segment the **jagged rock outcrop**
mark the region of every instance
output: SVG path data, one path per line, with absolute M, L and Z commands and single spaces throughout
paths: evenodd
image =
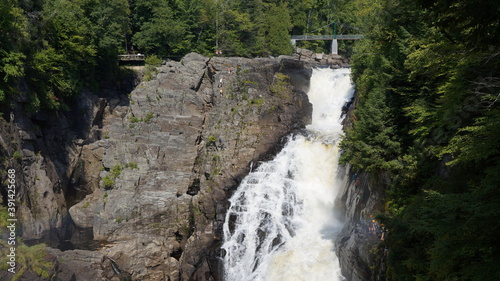
M 350 60 L 341 56 L 337 54 L 333 54 L 315 53 L 307 49 L 297 48 L 296 47 L 293 57 L 298 60 L 311 65 L 317 65 L 328 66 L 332 68 L 348 67 Z
M 89 241 L 81 231 L 76 231 L 72 237 L 67 237 L 66 233 L 71 233 L 73 226 L 68 215 L 68 208 L 98 187 L 98 173 L 92 174 L 94 170 L 100 171 L 102 164 L 96 160 L 101 152 L 84 149 L 85 144 L 92 143 L 101 138 L 102 115 L 105 107 L 111 100 L 120 105 L 123 92 L 129 92 L 133 89 L 134 77 L 132 74 L 119 88 L 113 87 L 112 98 L 99 97 L 85 90 L 78 95 L 73 101 L 66 105 L 69 111 L 31 113 L 27 108 L 28 94 L 21 92 L 16 101 L 12 113 L 0 119 L 0 165 L 2 171 L 15 170 L 16 190 L 16 234 L 32 244 L 38 241 L 44 242 L 54 247 L 66 248 L 70 238 L 76 244 L 90 248 Z M 94 259 L 81 258 L 76 264 L 82 264 L 80 270 L 84 272 L 87 265 L 91 268 L 102 266 L 93 264 Z M 44 280 L 28 270 L 20 280 Z M 6 248 L 4 242 L 5 228 L 1 232 L 0 252 L 5 253 Z M 14 275 L 1 270 L 0 275 L 8 279 Z M 0 201 L 8 199 L 6 189 L 1 189 L 2 196 Z M 18 253 L 17 261 L 23 263 L 22 254 Z M 94 251 L 82 255 L 86 257 L 94 255 Z M 63 277 L 50 280 L 72 280 Z M 24 264 L 25 269 L 28 265 L 33 271 L 33 264 Z M 61 267 L 56 263 L 53 271 Z M 48 256 L 47 260 L 57 260 Z M 96 280 L 83 278 L 79 280 Z
M 78 172 L 83 169 L 84 163 L 77 161 L 81 156 L 83 143 L 97 139 L 98 125 L 93 124 L 94 119 L 103 108 L 105 101 L 89 92 L 82 92 L 73 103 L 69 105 L 71 111 L 54 114 L 41 113 L 33 114 L 27 113 L 23 105 L 25 101 L 21 97 L 9 119 L 10 123 L 4 122 L 2 126 L 2 154 L 4 161 L 0 164 L 6 168 L 16 169 L 17 191 L 17 199 L 24 204 L 18 204 L 16 215 L 19 220 L 22 237 L 26 239 L 41 239 L 50 229 L 59 229 L 63 226 L 68 204 L 76 194 L 78 186 L 93 189 L 92 185 L 85 181 L 78 183 Z
M 385 254 L 381 244 L 384 235 L 382 226 L 376 221 L 375 216 L 384 211 L 384 191 L 389 181 L 387 175 L 380 173 L 376 179 L 371 173 L 359 172 L 360 173 L 349 172 L 349 167 L 347 167 L 346 182 L 343 189 L 339 191 L 336 203 L 340 212 L 344 214 L 345 223 L 342 230 L 336 240 L 337 249 L 343 276 L 350 281 L 356 281 L 377 280 L 378 271 L 383 270 L 383 264 L 382 260 Z
M 155 79 L 141 84 L 130 94 L 130 106 L 116 106 L 113 111 L 106 110 L 102 131 L 106 138 L 90 145 L 104 148 L 102 159 L 101 187 L 70 209 L 70 214 L 79 227 L 93 227 L 94 239 L 113 241 L 104 252 L 113 258 L 137 280 L 219 280 L 218 249 L 228 196 L 231 191 L 248 172 L 251 163 L 270 157 L 283 136 L 307 123 L 311 108 L 304 93 L 296 90 L 281 76 L 274 75 L 282 68 L 286 70 L 279 59 L 208 58 L 191 53 L 180 62 L 168 62 L 159 69 Z

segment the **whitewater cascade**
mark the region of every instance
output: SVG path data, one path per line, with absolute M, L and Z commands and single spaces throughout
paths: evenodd
M 314 69 L 312 74 L 308 95 L 313 107 L 312 123 L 307 126 L 305 135 L 291 136 L 282 151 L 271 161 L 263 163 L 246 177 L 230 200 L 230 205 L 223 228 L 224 234 L 224 275 L 226 281 L 296 280 L 321 281 L 332 280 L 343 280 L 335 250 L 334 240 L 342 225 L 335 215 L 334 202 L 345 177 L 338 174 L 338 160 L 339 154 L 338 141 L 343 132 L 341 123 L 342 108 L 351 98 L 354 91 L 349 75 L 350 69 Z

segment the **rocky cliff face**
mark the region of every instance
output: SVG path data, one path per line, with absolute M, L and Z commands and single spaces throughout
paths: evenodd
M 39 239 L 51 229 L 60 229 L 65 222 L 68 205 L 75 198 L 79 188 L 86 188 L 80 192 L 88 193 L 87 189 L 95 188 L 79 176 L 83 163 L 79 162 L 83 145 L 87 142 L 93 142 L 99 138 L 99 119 L 105 105 L 105 100 L 85 91 L 70 105 L 71 111 L 52 114 L 43 113 L 33 114 L 26 113 L 24 106 L 26 98 L 21 96 L 12 114 L 8 117 L 9 123 L 2 119 L 1 134 L 1 149 L 2 161 L 1 165 L 3 169 L 14 168 L 16 172 L 18 208 L 16 214 L 20 222 L 20 231 L 24 239 Z M 6 190 L 1 190 L 4 199 Z
M 377 214 L 384 212 L 385 189 L 391 180 L 386 173 L 378 173 L 355 172 L 350 170 L 350 165 L 344 168 L 345 178 L 345 182 L 337 197 L 336 202 L 339 212 L 342 216 L 344 221 L 343 229 L 336 239 L 337 251 L 343 276 L 349 281 L 385 280 L 380 278 L 385 270 L 384 264 L 385 252 L 384 246 L 381 244 L 386 233 L 383 233 L 383 226 L 378 223 L 375 218 Z M 359 101 L 359 97 L 356 97 L 351 104 L 346 105 L 347 116 L 344 122 L 344 127 L 352 126 L 352 111 Z
M 226 58 L 208 58 L 192 53 L 178 62 L 170 61 L 158 68 L 152 80 L 140 84 L 129 94 L 114 93 L 100 97 L 84 92 L 68 112 L 51 115 L 30 115 L 16 112 L 2 128 L 2 153 L 11 157 L 22 185 L 19 201 L 23 203 L 17 214 L 22 224 L 22 236 L 26 239 L 39 239 L 48 235 L 64 242 L 53 244 L 63 249 L 66 242 L 72 242 L 71 246 L 88 250 L 58 250 L 49 248 L 49 256 L 56 265 L 53 270 L 61 280 L 156 280 L 220 280 L 219 246 L 228 197 L 253 165 L 270 158 L 278 151 L 284 136 L 308 123 L 311 111 L 306 95 L 310 73 L 309 65 L 315 63 L 314 58 L 305 64 L 294 57 L 260 59 Z M 132 85 L 122 85 L 125 93 Z M 90 232 L 89 238 L 85 238 L 85 231 Z M 335 66 L 344 63 L 337 59 Z
M 281 138 L 293 129 L 303 126 L 307 121 L 310 107 L 303 93 L 294 93 L 287 83 L 274 76 L 280 67 L 279 60 L 211 59 L 193 54 L 186 57 L 180 62 L 170 62 L 159 68 L 157 78 L 142 84 L 130 95 L 130 105 L 116 108 L 104 118 L 103 133 L 106 138 L 90 145 L 89 151 L 102 150 L 101 187 L 70 209 L 70 214 L 78 227 L 93 227 L 94 239 L 113 241 L 103 253 L 113 258 L 137 280 L 201 280 L 218 279 L 217 244 L 220 238 L 220 228 L 224 218 L 228 193 L 248 171 L 250 163 L 265 158 L 270 148 L 278 144 Z M 273 93 L 270 89 L 280 83 L 288 90 Z
M 347 181 L 344 187 L 339 193 L 337 200 L 339 209 L 344 215 L 345 224 L 341 232 L 336 239 L 338 254 L 343 276 L 350 281 L 357 281 L 378 280 L 379 272 L 384 270 L 382 260 L 384 256 L 384 249 L 381 243 L 384 237 L 382 226 L 376 221 L 375 216 L 379 213 L 383 212 L 384 187 L 388 185 L 388 177 L 381 175 L 381 178 L 374 178 L 372 174 L 362 173 L 347 172 L 346 177 Z

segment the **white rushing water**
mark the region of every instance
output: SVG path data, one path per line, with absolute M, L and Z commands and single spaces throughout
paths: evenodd
M 350 69 L 318 69 L 313 71 L 308 95 L 313 107 L 312 123 L 307 126 L 307 136 L 300 135 L 291 137 L 281 152 L 271 161 L 263 163 L 246 177 L 230 200 L 230 205 L 224 225 L 224 273 L 226 281 L 303 280 L 311 281 L 344 280 L 340 272 L 339 264 L 335 251 L 334 239 L 342 224 L 335 218 L 334 201 L 343 179 L 337 175 L 339 151 L 337 144 L 342 132 L 341 117 L 343 105 L 352 97 L 354 91 L 349 77 Z

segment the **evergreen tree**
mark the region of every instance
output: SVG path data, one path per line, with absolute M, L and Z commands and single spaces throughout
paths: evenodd
M 285 3 L 279 3 L 278 5 L 274 4 L 268 4 L 267 11 L 264 16 L 264 26 L 260 28 L 264 28 L 265 41 L 267 46 L 266 51 L 273 55 L 286 54 L 286 55 L 291 54 L 292 48 L 289 37 L 289 30 L 291 26 L 291 21 L 288 8 Z
M 384 243 L 389 248 L 387 274 L 388 280 L 500 280 L 499 272 L 494 269 L 500 260 L 497 232 L 500 215 L 500 183 L 498 177 L 500 173 L 499 116 L 498 93 L 500 89 L 499 77 L 498 43 L 490 35 L 497 31 L 500 21 L 498 16 L 499 4 L 489 2 L 470 13 L 474 2 L 467 0 L 446 2 L 422 1 L 423 7 L 412 1 L 397 0 L 393 1 L 359 1 L 357 5 L 364 27 L 366 39 L 358 44 L 353 60 L 353 78 L 357 88 L 360 102 L 355 114 L 357 118 L 341 144 L 345 152 L 341 159 L 352 163 L 354 167 L 369 170 L 382 169 L 392 172 L 392 182 L 387 191 L 387 213 L 380 217 L 389 233 Z
M 0 0 L 0 30 L 2 31 L 2 35 L 0 38 L 0 104 L 7 103 L 13 96 L 16 80 L 24 75 L 24 61 L 26 56 L 22 51 L 27 35 L 27 20 L 23 13 L 23 10 L 18 5 L 16 0 Z
M 132 38 L 132 42 L 138 49 L 147 54 L 156 54 L 162 56 L 166 56 L 178 54 L 182 52 L 184 48 L 183 44 L 183 38 L 186 32 L 186 25 L 174 17 L 174 13 L 167 0 L 158 0 L 152 1 L 140 0 L 136 0 L 134 4 L 134 24 L 136 31 Z

